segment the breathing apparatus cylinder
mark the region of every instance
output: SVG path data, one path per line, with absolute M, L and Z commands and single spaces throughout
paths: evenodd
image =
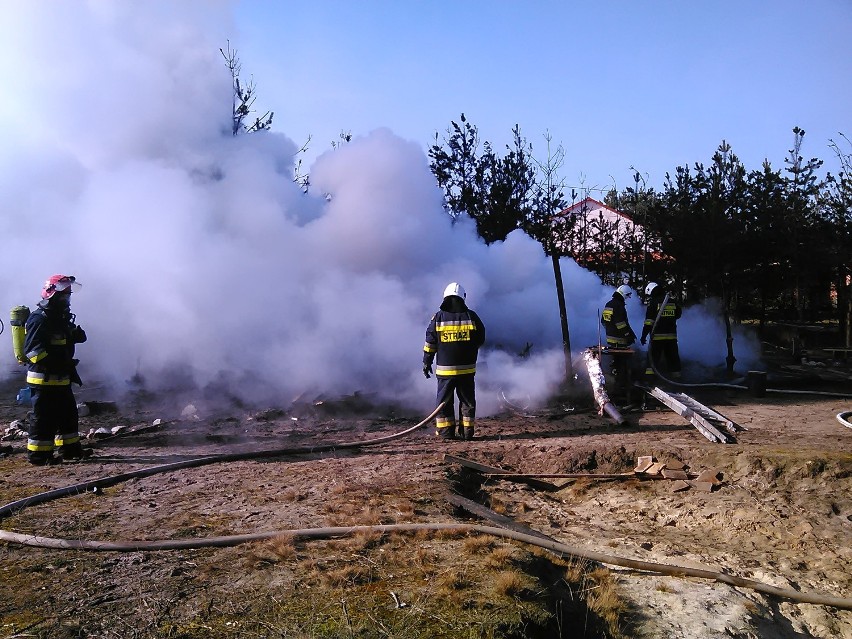
M 28 306 L 16 306 L 11 309 L 10 316 L 10 321 L 14 355 L 19 364 L 26 364 L 26 358 L 24 353 L 25 333 L 25 325 L 30 313 Z

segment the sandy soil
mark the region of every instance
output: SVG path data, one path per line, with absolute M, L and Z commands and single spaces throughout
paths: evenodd
M 474 520 L 445 499 L 458 492 L 558 541 L 578 548 L 639 560 L 720 570 L 775 586 L 852 599 L 852 429 L 842 426 L 835 415 L 850 408 L 851 399 L 780 392 L 759 399 L 741 391 L 696 389 L 689 393 L 744 428 L 731 445 L 708 442 L 685 418 L 663 407 L 623 413 L 628 422 L 619 426 L 581 401 L 562 401 L 540 411 L 511 411 L 479 420 L 476 442 L 440 442 L 428 427 L 381 445 L 308 454 L 232 461 L 134 479 L 106 489 L 33 506 L 0 522 L 0 529 L 51 537 L 120 541 L 200 537 L 340 525 L 410 522 L 470 522 Z M 0 545 L 0 637 L 197 636 L 163 631 L 165 620 L 193 616 L 202 623 L 230 612 L 238 620 L 238 594 L 268 596 L 277 579 L 257 566 L 264 551 L 241 547 L 181 551 L 91 552 L 34 548 L 11 543 Z M 118 411 L 82 417 L 80 431 L 121 425 L 146 431 L 95 441 L 95 457 L 82 463 L 35 469 L 26 463 L 21 439 L 3 441 L 15 452 L 0 459 L 0 502 L 4 503 L 52 489 L 199 455 L 316 446 L 378 438 L 408 429 L 424 417 L 389 407 L 375 407 L 351 397 L 249 411 L 241 408 L 206 410 L 204 401 L 158 408 L 151 402 L 117 402 Z M 630 612 L 624 619 L 623 636 L 714 638 L 720 637 L 765 638 L 852 637 L 852 611 L 789 601 L 703 579 L 670 576 L 609 566 Z M 640 456 L 683 463 L 689 472 L 717 469 L 722 482 L 710 493 L 692 488 L 675 492 L 671 481 L 549 479 L 551 490 L 471 472 L 444 459 L 445 453 L 519 473 L 621 473 L 631 471 Z M 14 379 L 0 392 L 0 418 L 4 427 L 27 411 L 14 403 Z M 318 545 L 307 551 L 313 563 L 326 561 L 334 546 Z M 574 629 L 563 636 L 598 636 Z M 406 636 L 385 627 L 380 636 Z M 95 390 L 80 399 L 103 400 Z M 301 636 L 326 636 L 314 629 Z

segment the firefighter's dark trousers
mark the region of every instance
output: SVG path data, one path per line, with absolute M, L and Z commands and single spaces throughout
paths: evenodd
M 674 339 L 667 340 L 652 340 L 648 352 L 648 361 L 646 369 L 646 377 L 653 377 L 655 374 L 653 368 L 655 366 L 663 376 L 669 376 L 673 379 L 679 379 L 681 375 L 681 361 L 679 355 L 678 342 Z
M 613 353 L 609 355 L 611 369 L 615 382 L 614 394 L 620 396 L 625 397 L 629 396 L 632 383 L 632 353 Z
M 475 411 L 476 404 L 475 395 L 475 374 L 470 374 L 451 376 L 437 376 L 437 403 L 447 400 L 436 419 L 437 435 L 447 438 L 454 438 L 456 434 L 456 420 L 454 402 L 454 394 L 458 396 L 460 417 L 459 436 L 463 439 L 472 439 L 474 435 Z
M 82 450 L 78 428 L 78 413 L 75 400 L 71 386 L 31 385 L 31 401 L 33 409 L 33 417 L 30 421 L 27 449 L 29 462 L 43 463 L 52 458 L 55 448 L 64 457 L 72 457 L 79 456 Z

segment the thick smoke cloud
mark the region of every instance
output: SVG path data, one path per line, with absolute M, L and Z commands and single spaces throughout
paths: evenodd
M 53 272 L 74 273 L 84 285 L 71 302 L 91 340 L 79 349 L 82 376 L 122 389 L 133 375 L 155 388 L 216 386 L 250 401 L 288 401 L 303 393 L 367 393 L 425 410 L 434 404 L 434 380 L 424 380 L 420 365 L 425 328 L 449 281 L 464 283 L 470 304 L 485 321 L 489 335 L 479 374 L 480 415 L 496 410 L 498 393 L 540 400 L 550 391 L 564 368 L 552 267 L 538 244 L 518 231 L 501 244 L 483 245 L 470 222 L 449 223 L 422 147 L 379 128 L 321 156 L 310 169 L 312 192 L 306 196 L 292 181 L 296 144 L 283 132 L 230 136 L 231 86 L 219 49 L 226 42 L 231 24 L 227 3 L 93 2 L 5 3 L 0 38 L 18 55 L 0 60 L 6 96 L 0 109 L 7 139 L 0 150 L 0 287 L 6 307 L 36 304 L 42 282 Z M 598 313 L 612 292 L 570 260 L 562 259 L 573 351 L 598 342 Z M 640 331 L 643 310 L 636 301 L 629 309 L 635 331 Z M 711 365 L 724 359 L 724 338 L 714 343 Z M 688 354 L 700 359 L 706 339 L 697 337 Z M 701 314 L 703 336 L 722 326 Z M 14 368 L 9 346 L 2 375 Z M 531 357 L 516 357 L 530 343 Z

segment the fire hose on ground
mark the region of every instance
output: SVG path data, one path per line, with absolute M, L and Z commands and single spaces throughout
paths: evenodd
M 483 534 L 512 540 L 549 550 L 561 557 L 571 556 L 601 563 L 672 576 L 697 577 L 748 589 L 792 601 L 828 606 L 852 611 L 852 599 L 825 595 L 817 593 L 810 594 L 790 589 L 781 588 L 718 571 L 636 560 L 577 548 L 556 541 L 497 527 L 452 523 L 423 523 L 295 529 L 197 539 L 184 539 L 124 542 L 106 542 L 59 539 L 3 532 L 2 539 L 31 546 L 59 549 L 71 549 L 93 551 L 148 551 L 193 549 L 212 547 L 228 547 L 282 537 L 298 540 L 313 540 L 341 538 L 368 532 L 381 534 L 426 531 L 454 531 Z
M 69 486 L 48 491 L 12 502 L 0 507 L 0 520 L 30 506 L 48 502 L 69 495 L 75 495 L 112 486 L 133 479 L 189 468 L 199 467 L 216 463 L 248 460 L 304 454 L 313 454 L 378 445 L 407 435 L 425 425 L 436 416 L 446 403 L 445 401 L 438 404 L 431 414 L 418 424 L 398 433 L 378 438 L 356 442 L 339 443 L 307 447 L 298 447 L 220 454 L 193 458 L 181 461 L 144 468 L 117 475 L 87 481 Z M 1 534 L 7 531 L 0 531 L 0 541 L 6 538 Z
M 787 600 L 852 610 L 852 599 L 807 593 L 777 587 L 718 571 L 630 559 L 569 546 L 558 541 L 496 527 L 453 523 L 424 523 L 294 529 L 272 531 L 205 538 L 114 542 L 46 537 L 0 530 L 0 541 L 40 548 L 122 552 L 155 551 L 228 547 L 283 537 L 306 540 L 334 539 L 369 532 L 383 533 L 429 531 L 457 531 L 482 534 L 513 540 L 548 550 L 560 556 L 571 556 L 601 563 L 661 574 L 702 578 L 752 590 Z M 364 441 L 297 448 L 287 448 L 206 456 L 169 464 L 165 464 L 84 482 L 21 499 L 0 507 L 0 519 L 17 513 L 29 506 L 45 503 L 66 496 L 111 486 L 131 479 L 222 462 L 324 452 L 377 445 L 400 438 L 423 426 L 436 416 L 446 402 L 441 402 L 428 417 L 413 427 L 391 435 Z

